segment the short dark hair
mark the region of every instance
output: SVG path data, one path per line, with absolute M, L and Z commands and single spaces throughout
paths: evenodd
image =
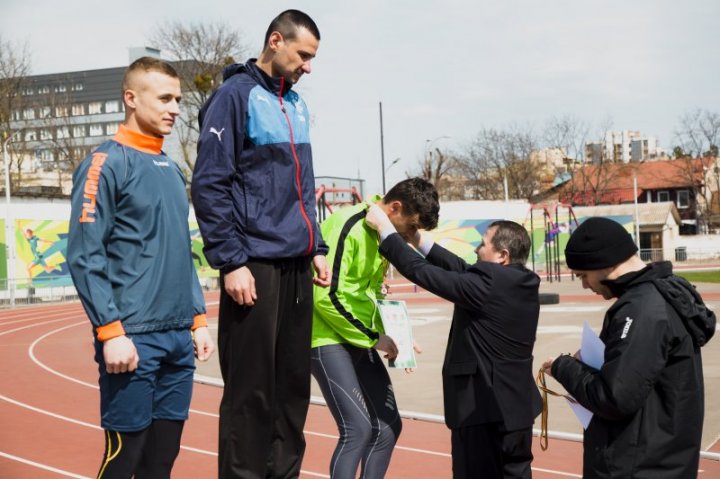
M 318 41 L 321 39 L 319 30 L 317 26 L 310 16 L 298 10 L 291 9 L 282 12 L 272 20 L 266 32 L 263 46 L 263 50 L 267 47 L 270 36 L 275 31 L 279 32 L 285 40 L 294 40 L 297 36 L 297 31 L 301 28 L 308 30 Z
M 122 82 L 122 93 L 129 89 L 129 79 L 132 74 L 138 71 L 148 72 L 155 71 L 162 73 L 173 78 L 180 78 L 174 67 L 169 63 L 160 59 L 152 57 L 145 56 L 137 59 L 129 65 L 124 74 Z
M 418 214 L 421 229 L 430 230 L 437 228 L 439 212 L 439 198 L 438 193 L 433 184 L 422 178 L 416 177 L 404 180 L 398 183 L 387 192 L 383 199 L 383 203 L 387 204 L 393 201 L 401 201 L 403 208 L 403 214 L 409 216 Z
M 510 263 L 524 265 L 527 261 L 531 246 L 531 241 L 527 230 L 521 225 L 515 222 L 506 220 L 499 220 L 491 223 L 488 228 L 497 228 L 492 238 L 492 246 L 496 251 L 507 250 L 510 256 Z

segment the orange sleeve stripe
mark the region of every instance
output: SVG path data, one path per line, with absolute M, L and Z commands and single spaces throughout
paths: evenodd
M 125 335 L 124 329 L 120 320 L 117 320 L 106 325 L 96 328 L 97 338 L 99 341 L 103 342 L 116 337 Z
M 201 327 L 207 327 L 207 319 L 206 314 L 201 314 L 194 316 L 194 321 L 193 325 L 191 328 L 192 332 L 193 331 Z

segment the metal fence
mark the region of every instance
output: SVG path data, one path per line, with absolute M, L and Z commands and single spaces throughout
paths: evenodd
M 640 259 L 645 262 L 650 262 L 663 261 L 664 259 L 663 250 L 659 248 L 654 249 L 640 249 Z
M 0 279 L 0 307 L 11 307 L 17 305 L 35 304 L 45 302 L 58 302 L 73 301 L 78 299 L 77 292 L 69 276 L 60 276 L 43 279 L 30 284 L 27 279 Z
M 62 303 L 80 299 L 69 275 L 64 275 L 34 280 L 31 286 L 26 278 L 9 280 L 0 278 L 0 308 L 6 308 L 21 305 L 37 304 L 49 302 Z M 206 291 L 217 290 L 219 286 L 218 277 L 204 277 L 199 279 L 202 288 Z

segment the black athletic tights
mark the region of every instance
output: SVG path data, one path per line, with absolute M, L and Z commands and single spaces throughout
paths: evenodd
M 149 427 L 141 431 L 128 433 L 105 430 L 106 439 L 105 454 L 97 479 L 129 479 L 133 477 L 137 479 L 169 479 L 171 470 L 180 448 L 180 442 L 184 421 L 155 420 Z

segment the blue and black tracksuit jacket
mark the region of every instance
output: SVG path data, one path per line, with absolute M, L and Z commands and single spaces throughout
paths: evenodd
M 191 189 L 195 212 L 204 241 L 204 251 L 209 264 L 223 273 L 227 273 L 245 265 L 250 259 L 281 259 L 326 254 L 327 247 L 322 240 L 316 220 L 314 176 L 309 131 L 310 115 L 304 102 L 282 78 L 272 78 L 259 69 L 252 59 L 245 64 L 230 65 L 224 72 L 224 82 L 203 107 L 199 115 L 200 129 L 198 152 Z

